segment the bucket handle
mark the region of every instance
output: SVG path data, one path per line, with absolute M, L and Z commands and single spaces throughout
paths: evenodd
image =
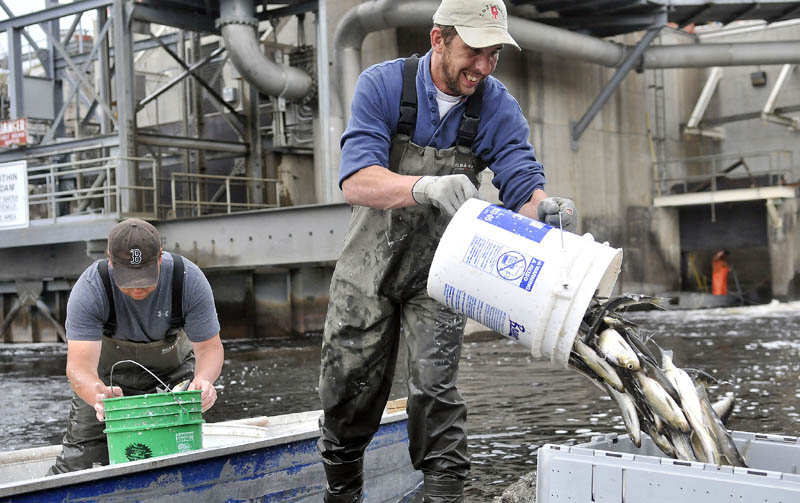
M 114 369 L 118 364 L 123 363 L 131 363 L 137 365 L 148 373 L 162 385 L 173 397 L 184 413 L 188 414 L 189 413 L 183 406 L 181 402 L 175 395 L 174 391 L 166 384 L 156 375 L 143 365 L 133 360 L 121 360 L 114 363 L 111 368 L 109 378 L 110 386 L 113 390 L 113 373 Z

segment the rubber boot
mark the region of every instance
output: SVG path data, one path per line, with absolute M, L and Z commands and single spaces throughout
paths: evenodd
M 323 464 L 325 471 L 327 483 L 324 499 L 324 503 L 359 503 L 362 501 L 363 483 L 363 458 L 352 462 L 337 464 L 333 464 L 326 461 Z
M 464 484 L 463 480 L 449 475 L 445 475 L 437 473 L 424 473 L 424 503 L 464 503 L 463 488 Z

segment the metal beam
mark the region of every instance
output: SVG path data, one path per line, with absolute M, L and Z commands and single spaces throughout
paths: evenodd
M 785 64 L 781 69 L 780 73 L 773 86 L 762 110 L 762 115 L 774 113 L 775 104 L 779 94 L 786 82 L 792 70 L 795 65 Z
M 257 11 L 254 16 L 260 21 L 269 20 L 278 17 L 285 17 L 315 11 L 318 9 L 318 0 L 310 0 L 312 1 L 300 2 L 288 5 L 284 7 L 268 10 Z
M 154 7 L 140 4 L 136 4 L 133 9 L 131 16 L 135 19 L 150 22 L 157 24 L 175 27 L 185 30 L 219 34 L 219 30 L 215 26 L 215 18 L 204 15 L 199 15 L 195 12 L 182 9 L 172 9 L 168 7 Z
M 705 4 L 700 7 L 689 13 L 686 17 L 682 19 L 677 22 L 679 30 L 691 23 L 694 18 L 706 12 L 711 9 L 711 4 Z
M 108 135 L 106 136 L 98 136 L 74 140 L 55 143 L 47 145 L 41 145 L 0 152 L 0 163 L 28 159 L 35 159 L 41 157 L 73 153 L 80 150 L 86 150 L 115 147 L 119 144 L 117 135 Z M 5 233 L 12 231 L 3 231 Z
M 85 87 L 93 99 L 97 100 L 100 105 L 109 116 L 114 117 L 108 105 L 100 100 L 91 83 L 87 81 L 85 74 L 73 63 L 65 48 L 55 36 L 51 34 L 49 29 L 45 29 L 45 27 L 41 26 L 42 30 L 48 38 L 55 49 L 60 53 L 67 63 L 68 67 L 74 72 L 75 76 Z
M 761 118 L 763 112 L 759 111 L 755 111 L 709 119 L 705 119 L 699 123 L 698 127 L 705 128 L 721 125 L 728 123 Z M 800 112 L 800 105 L 795 105 L 791 106 L 774 108 L 774 113 L 780 115 L 784 115 L 795 112 Z
M 721 67 L 713 67 L 695 106 L 686 125 L 686 128 L 696 128 L 698 125 L 707 108 L 721 78 L 723 71 Z
M 24 28 L 21 33 L 26 39 L 34 52 L 36 53 L 37 57 L 47 72 L 47 76 L 52 78 L 52 73 L 49 71 L 48 66 L 43 54 L 45 51 L 39 48 L 35 41 L 33 39 Z M 16 17 L 13 13 L 7 6 L 3 0 L 0 0 L 0 7 L 5 11 L 9 18 L 14 18 Z
M 53 138 L 72 99 L 80 88 L 80 84 L 76 82 L 72 86 L 68 93 L 68 96 L 54 119 L 52 124 L 42 140 L 43 145 L 49 143 Z M 93 45 L 90 55 L 90 59 L 83 63 L 80 69 L 81 75 L 86 71 L 91 63 L 91 58 L 101 47 L 106 38 L 110 24 L 110 20 L 106 20 L 97 39 Z M 95 101 L 89 106 L 93 105 L 99 101 Z M 80 124 L 75 126 L 79 128 Z
M 139 101 L 137 108 L 138 111 L 145 107 L 147 104 L 156 99 L 165 92 L 181 81 L 186 77 L 190 75 L 192 71 L 203 66 L 209 62 L 215 57 L 225 51 L 225 47 L 221 46 L 200 61 L 193 64 L 181 74 L 174 77 L 168 82 L 148 96 Z
M 21 28 L 46 22 L 64 17 L 81 13 L 86 11 L 111 6 L 114 0 L 81 0 L 66 4 L 63 4 L 31 13 L 0 21 L 0 32 L 5 31 L 12 27 Z
M 160 46 L 187 72 L 213 97 L 221 104 L 234 114 L 238 112 L 218 94 L 215 89 L 214 89 L 200 77 L 194 73 L 178 55 L 163 43 L 158 40 Z
M 735 202 L 770 199 L 796 199 L 797 188 L 784 186 L 771 186 L 769 187 L 762 187 L 720 190 L 697 193 L 667 195 L 654 197 L 653 207 L 666 207 L 687 206 L 707 204 L 716 204 L 730 202 Z
M 114 0 L 112 8 L 113 28 L 113 43 L 115 50 L 114 61 L 117 110 L 118 117 L 117 124 L 117 129 L 119 140 L 119 153 L 120 159 L 116 175 L 118 186 L 136 186 L 136 163 L 126 160 L 137 156 L 136 141 L 136 118 L 133 89 L 135 80 L 135 76 L 133 64 L 132 39 L 127 9 L 130 3 L 128 0 Z M 120 196 L 120 204 L 118 210 L 124 214 L 132 213 L 136 210 L 134 198 L 128 192 L 122 192 Z
M 164 243 L 164 248 L 182 254 L 203 268 L 211 268 L 289 266 L 304 264 L 332 263 L 338 259 L 350 217 L 351 207 L 347 204 L 314 205 L 253 211 L 239 214 L 208 216 L 182 220 L 161 221 L 155 224 Z
M 9 72 L 8 83 L 8 93 L 10 102 L 9 115 L 10 119 L 14 119 L 25 116 L 23 94 L 23 77 L 21 43 L 21 29 L 13 28 L 7 31 L 8 45 L 8 68 Z
M 582 118 L 576 122 L 570 124 L 572 140 L 572 149 L 577 151 L 579 138 L 597 114 L 624 79 L 645 50 L 660 32 L 662 26 L 658 26 L 647 31 L 631 53 L 627 55 L 625 59 L 607 84 L 601 91 Z
M 141 40 L 135 42 L 133 46 L 133 51 L 138 52 L 146 50 L 149 50 L 160 47 L 159 43 L 155 40 L 149 38 Z M 169 47 L 173 47 L 177 44 L 178 33 L 172 33 L 158 37 L 158 38 Z M 88 52 L 85 53 L 77 54 L 71 56 L 73 63 L 79 64 L 85 61 L 88 57 Z M 55 64 L 57 69 L 62 69 L 68 66 L 67 65 L 63 58 L 57 58 Z M 114 50 L 112 46 L 109 51 L 109 56 L 114 57 Z
M 190 149 L 196 149 L 236 153 L 244 155 L 249 152 L 249 146 L 245 143 L 232 142 L 206 139 L 154 134 L 144 133 L 139 133 L 136 138 L 138 142 L 149 145 Z
M 107 36 L 102 42 L 100 52 L 98 55 L 98 82 L 100 90 L 100 99 L 107 103 L 111 103 L 111 80 L 112 74 L 110 64 L 110 48 L 109 39 Z M 102 112 L 100 122 L 100 130 L 103 135 L 112 132 L 112 117 Z M 97 10 L 97 21 L 100 26 L 104 26 L 108 19 L 107 10 L 105 8 Z M 91 105 L 90 110 L 96 108 L 96 101 Z

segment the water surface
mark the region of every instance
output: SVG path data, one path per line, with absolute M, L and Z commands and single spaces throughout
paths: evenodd
M 473 467 L 466 487 L 467 501 L 488 502 L 521 476 L 536 469 L 536 449 L 546 443 L 581 442 L 599 433 L 624 432 L 623 422 L 614 404 L 584 378 L 571 371 L 553 368 L 549 363 L 533 360 L 522 345 L 493 334 L 480 334 L 467 337 L 459 376 L 460 388 L 468 403 L 469 446 Z M 705 370 L 733 384 L 716 386 L 709 391 L 712 399 L 731 389 L 737 393 L 737 404 L 728 426 L 735 430 L 796 435 L 800 415 L 800 357 L 800 303 L 776 303 L 764 306 L 688 311 L 630 313 L 626 316 L 654 335 L 659 345 L 673 350 L 677 365 Z M 208 422 L 262 415 L 272 415 L 320 408 L 317 389 L 319 365 L 319 336 L 290 340 L 257 340 L 225 342 L 226 360 L 219 384 L 219 401 L 204 417 Z M 64 345 L 5 345 L 0 345 L 0 370 L 4 390 L 0 397 L 0 451 L 59 443 L 69 409 L 70 390 L 64 374 L 66 353 Z M 391 398 L 405 396 L 404 365 L 399 365 Z

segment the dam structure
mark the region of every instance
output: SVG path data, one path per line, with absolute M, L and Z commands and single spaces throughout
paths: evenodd
M 351 213 L 338 187 L 339 140 L 347 122 L 355 82 L 361 70 L 380 61 L 428 51 L 432 15 L 439 3 L 432 0 L 301 0 L 272 3 L 249 0 L 33 0 L 25 13 L 0 0 L 0 68 L 0 331 L 1 342 L 54 342 L 63 340 L 66 303 L 73 284 L 87 266 L 104 255 L 108 230 L 125 217 L 145 218 L 159 229 L 164 250 L 184 255 L 204 269 L 214 291 L 224 338 L 285 337 L 322 331 L 331 279 Z M 745 304 L 800 298 L 800 239 L 798 193 L 800 167 L 800 1 L 722 2 L 697 0 L 629 1 L 509 0 L 509 30 L 523 50 L 504 49 L 494 75 L 506 85 L 528 120 L 537 157 L 545 166 L 548 194 L 573 198 L 579 211 L 578 229 L 625 251 L 617 291 L 670 296 L 707 295 L 713 254 L 722 249 L 729 251 L 731 300 Z M 481 198 L 498 203 L 490 169 L 481 173 Z

